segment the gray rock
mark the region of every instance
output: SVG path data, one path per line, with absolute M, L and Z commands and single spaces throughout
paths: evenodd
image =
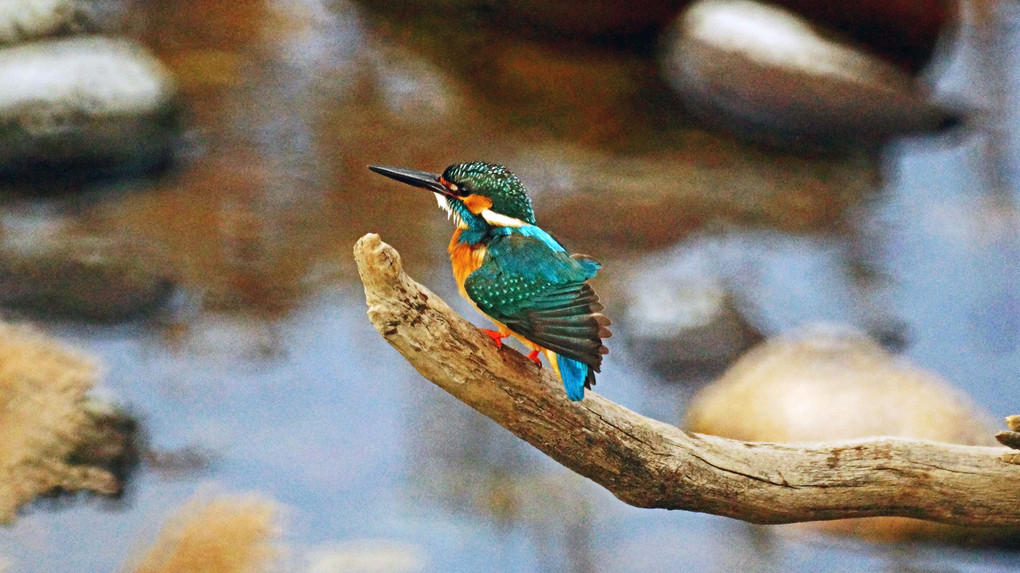
M 876 145 L 897 134 L 935 130 L 947 124 L 951 119 L 907 73 L 851 45 L 832 41 L 786 10 L 747 0 L 701 0 L 688 8 L 666 38 L 662 62 L 664 75 L 693 113 L 712 124 L 748 138 L 783 145 L 796 144 L 814 146 Z
M 3 0 L 0 4 L 0 44 L 18 42 L 33 38 L 67 32 L 76 32 L 91 28 L 88 9 L 82 0 Z
M 159 164 L 167 158 L 175 131 L 174 83 L 168 71 L 148 52 L 135 42 L 101 37 L 82 37 L 70 39 L 36 42 L 0 50 L 0 172 L 25 172 L 53 166 L 79 166 L 115 167 L 127 165 L 143 169 Z
M 40 316 L 95 321 L 112 322 L 124 320 L 156 310 L 172 296 L 175 282 L 161 254 L 153 248 L 130 241 L 105 238 L 53 238 L 0 249 L 0 305 Z
M 642 361 L 665 375 L 686 377 L 715 374 L 751 346 L 762 340 L 763 336 L 745 317 L 735 297 L 718 278 L 701 272 L 689 265 L 647 269 L 628 275 L 637 278 L 628 281 L 623 299 L 629 302 L 626 313 L 629 329 L 626 336 Z

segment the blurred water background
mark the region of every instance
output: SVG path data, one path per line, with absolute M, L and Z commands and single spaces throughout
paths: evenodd
M 373 231 L 402 252 L 407 271 L 481 326 L 484 322 L 457 296 L 444 249 L 452 228 L 427 194 L 393 186 L 365 169 L 371 163 L 438 171 L 457 161 L 505 162 L 532 188 L 539 222 L 575 251 L 595 255 L 606 267 L 596 284 L 616 327 L 596 392 L 650 417 L 680 424 L 689 397 L 746 346 L 720 348 L 708 361 L 675 360 L 675 341 L 655 334 L 670 298 L 656 284 L 711 284 L 733 300 L 745 344 L 816 321 L 854 326 L 966 391 L 996 418 L 1017 413 L 1016 373 L 1020 370 L 1020 230 L 1018 222 L 1020 11 L 1014 2 L 974 6 L 924 63 L 937 97 L 966 111 L 960 126 L 841 151 L 794 150 L 735 139 L 692 120 L 661 75 L 661 36 L 637 21 L 625 31 L 568 29 L 561 34 L 485 3 L 360 4 L 341 0 L 152 1 L 100 1 L 102 25 L 149 48 L 176 81 L 177 128 L 168 157 L 120 172 L 6 172 L 0 183 L 0 237 L 22 253 L 55 241 L 74 253 L 90 240 L 112 245 L 100 255 L 160 276 L 157 309 L 85 318 L 71 306 L 55 318 L 31 298 L 30 273 L 7 275 L 7 293 L 26 291 L 7 312 L 99 357 L 105 366 L 100 396 L 121 405 L 142 424 L 146 452 L 121 501 L 86 497 L 36 502 L 0 533 L 1 570 L 47 573 L 114 570 L 153 538 L 165 518 L 199 491 L 258 491 L 286 507 L 280 540 L 288 547 L 286 571 L 1008 571 L 1020 568 L 1020 556 L 1009 551 L 928 544 L 881 544 L 804 533 L 787 535 L 710 515 L 634 509 L 546 458 L 425 381 L 382 341 L 369 323 L 351 251 L 357 237 Z M 123 292 L 108 281 L 98 291 Z

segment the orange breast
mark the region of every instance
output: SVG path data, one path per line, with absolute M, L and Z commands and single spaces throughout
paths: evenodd
M 482 245 L 467 245 L 458 241 L 461 230 L 457 229 L 454 233 L 448 248 L 452 265 L 453 273 L 461 295 L 470 301 L 464 287 L 464 283 L 467 277 L 481 266 L 486 253 L 486 248 Z
M 466 278 L 481 266 L 487 251 L 483 245 L 469 245 L 463 244 L 458 241 L 461 230 L 457 229 L 454 233 L 448 248 L 450 255 L 453 271 L 460 294 L 467 300 L 482 314 L 486 316 L 471 299 L 466 292 L 464 285 Z M 503 324 L 491 317 L 487 317 L 495 322 L 503 336 L 511 335 L 522 342 L 527 347 L 533 350 L 537 349 L 545 351 L 545 349 L 513 332 Z M 557 367 L 550 355 L 550 363 Z M 549 351 L 545 352 L 549 355 Z

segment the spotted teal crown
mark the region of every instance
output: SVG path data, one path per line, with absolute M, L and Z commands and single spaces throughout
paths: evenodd
M 491 208 L 494 212 L 532 224 L 536 223 L 531 201 L 527 195 L 523 183 L 506 166 L 482 162 L 452 164 L 442 173 L 442 178 L 458 187 L 458 194 L 464 196 L 475 194 L 484 196 L 492 200 L 493 204 Z

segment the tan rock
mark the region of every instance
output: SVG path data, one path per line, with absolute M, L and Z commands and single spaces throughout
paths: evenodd
M 255 495 L 225 495 L 209 498 L 200 495 L 185 505 L 177 514 L 170 518 L 155 541 L 131 570 L 137 573 L 155 573 L 188 571 L 214 573 L 251 573 L 277 570 L 281 549 L 277 544 L 279 506 L 271 500 Z
M 72 491 L 87 490 L 108 494 L 118 493 L 122 488 L 114 475 L 101 467 L 72 464 L 66 461 L 87 436 L 93 433 L 88 401 L 85 394 L 96 382 L 95 364 L 88 357 L 70 350 L 33 328 L 0 323 L 0 523 L 13 521 L 19 508 L 39 495 L 59 489 Z
M 939 376 L 891 355 L 863 334 L 849 329 L 815 326 L 767 341 L 747 353 L 720 378 L 693 397 L 684 425 L 692 431 L 751 441 L 790 442 L 825 441 L 877 436 L 901 436 L 960 444 L 996 446 L 989 414 Z M 933 537 L 974 543 L 995 541 L 1016 534 L 1010 531 L 962 528 L 907 518 L 867 518 L 782 526 L 857 535 L 873 539 L 886 540 Z

